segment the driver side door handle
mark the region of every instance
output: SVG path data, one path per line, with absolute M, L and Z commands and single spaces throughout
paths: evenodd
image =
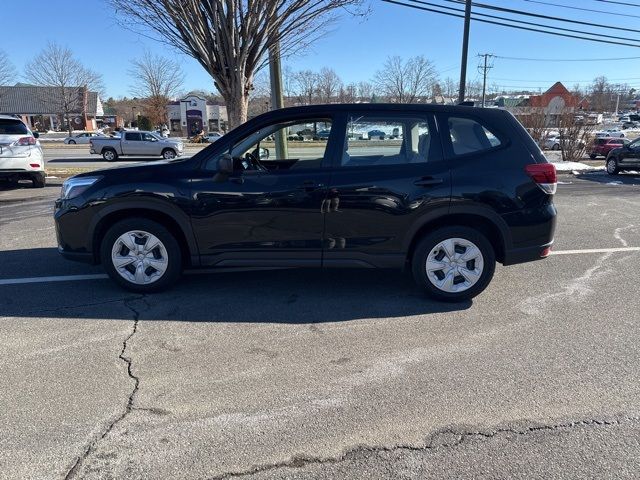
M 299 188 L 309 192 L 324 188 L 324 184 L 316 182 L 317 181 L 308 180 L 304 182 L 303 183 Z
M 429 176 L 425 176 L 420 179 L 415 181 L 413 185 L 424 187 L 426 187 L 438 185 L 443 183 L 443 179 Z

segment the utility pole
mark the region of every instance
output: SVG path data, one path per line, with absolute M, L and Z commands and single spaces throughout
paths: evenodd
M 271 97 L 271 106 L 272 110 L 283 108 L 284 104 L 283 100 L 282 85 L 281 60 L 280 55 L 280 44 L 278 40 L 269 50 L 269 65 L 270 75 Z M 284 129 L 279 129 L 275 134 L 276 159 L 288 159 L 288 146 L 286 140 L 286 133 Z
M 482 107 L 485 107 L 486 89 L 486 84 L 487 74 L 489 69 L 493 68 L 493 65 L 488 65 L 488 58 L 492 58 L 494 55 L 486 53 L 482 54 L 478 54 L 478 57 L 484 57 L 484 65 L 478 67 L 483 70 L 483 77 L 482 100 Z
M 459 90 L 458 103 L 462 103 L 465 97 L 466 79 L 466 74 L 468 49 L 470 22 L 471 8 L 471 0 L 466 0 L 465 11 L 464 28 L 462 50 L 460 77 Z

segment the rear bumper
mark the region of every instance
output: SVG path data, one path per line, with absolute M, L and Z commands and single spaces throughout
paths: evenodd
M 0 169 L 0 178 L 8 178 L 27 179 L 31 179 L 36 178 L 41 180 L 45 180 L 46 174 L 43 170 L 36 170 L 14 169 Z
M 513 249 L 505 251 L 503 265 L 507 266 L 539 260 L 546 258 L 549 255 L 549 251 L 554 241 L 546 244 L 530 247 Z

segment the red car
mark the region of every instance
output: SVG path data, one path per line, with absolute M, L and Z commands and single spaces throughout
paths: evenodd
M 607 157 L 608 153 L 613 149 L 629 144 L 629 140 L 621 138 L 608 138 L 595 138 L 592 146 L 590 154 L 590 158 L 594 159 L 598 156 L 602 156 Z

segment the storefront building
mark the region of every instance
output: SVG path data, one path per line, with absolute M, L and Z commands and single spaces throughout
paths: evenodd
M 172 136 L 185 136 L 189 137 L 195 135 L 200 132 L 206 133 L 211 132 L 226 132 L 228 118 L 226 108 L 224 105 L 215 104 L 197 95 L 189 95 L 184 98 L 170 103 L 167 107 L 170 124 L 170 131 Z

